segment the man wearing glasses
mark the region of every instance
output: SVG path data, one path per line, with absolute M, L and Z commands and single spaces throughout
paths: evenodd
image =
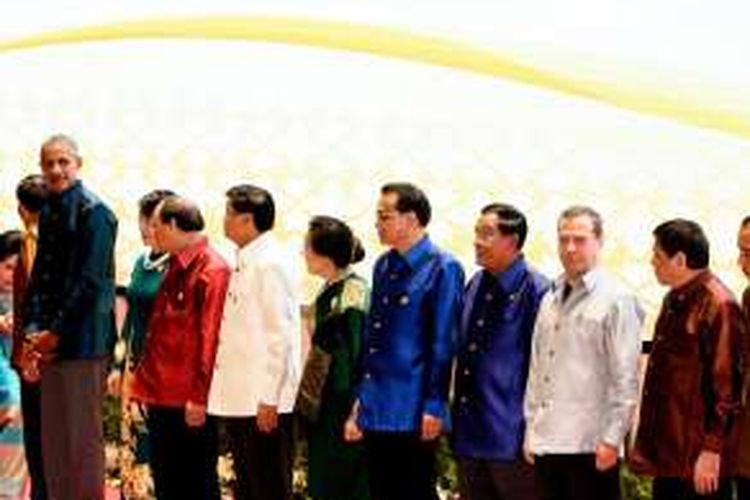
M 345 436 L 349 441 L 363 438 L 369 457 L 371 490 L 374 498 L 392 500 L 436 500 L 435 477 L 435 455 L 438 438 L 447 426 L 448 412 L 447 403 L 455 336 L 459 321 L 464 274 L 456 259 L 434 245 L 425 232 L 432 214 L 429 201 L 420 189 L 409 183 L 393 183 L 382 186 L 376 224 L 380 241 L 391 248 L 375 263 L 370 311 L 367 318 L 362 365 L 363 372 L 352 414 L 345 427 Z

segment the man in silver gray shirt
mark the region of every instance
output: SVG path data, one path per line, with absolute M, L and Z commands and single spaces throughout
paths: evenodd
M 638 398 L 638 363 L 644 314 L 635 297 L 599 268 L 599 256 L 603 241 L 602 218 L 596 211 L 587 206 L 573 206 L 563 211 L 558 220 L 558 252 L 564 271 L 544 297 L 536 320 L 532 343 L 531 361 L 524 407 L 527 423 L 525 450 L 527 458 L 535 464 L 535 477 L 540 500 L 619 500 L 619 458 Z

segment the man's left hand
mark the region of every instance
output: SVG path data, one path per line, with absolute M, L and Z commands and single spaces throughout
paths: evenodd
M 596 464 L 596 469 L 599 471 L 607 471 L 616 465 L 618 460 L 618 449 L 611 445 L 603 442 L 598 444 L 595 452 Z
M 45 359 L 53 354 L 59 343 L 59 336 L 50 330 L 43 330 L 39 332 L 31 335 L 28 338 L 34 349 L 40 353 Z
M 206 406 L 200 404 L 187 401 L 185 407 L 185 421 L 188 427 L 200 427 L 204 425 L 206 421 Z
M 278 415 L 276 406 L 260 403 L 257 410 L 256 421 L 258 429 L 263 433 L 269 434 L 277 428 L 278 424 Z
M 422 420 L 421 437 L 423 441 L 431 441 L 439 437 L 441 433 L 442 429 L 442 420 L 438 418 L 428 414 L 424 414 Z
M 720 463 L 720 454 L 708 451 L 702 451 L 699 455 L 694 467 L 694 483 L 695 491 L 700 495 L 708 495 L 717 491 L 719 487 Z

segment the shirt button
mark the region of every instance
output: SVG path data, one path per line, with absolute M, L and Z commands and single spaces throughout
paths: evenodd
M 544 380 L 545 383 L 549 383 L 550 382 L 550 378 L 549 376 L 545 376 L 543 380 Z
M 476 324 L 480 327 L 484 326 L 485 322 L 483 318 L 479 318 L 481 319 L 478 319 Z
M 546 401 L 541 403 L 542 408 L 546 408 L 545 409 L 548 407 L 548 403 Z
M 408 296 L 406 294 L 399 299 L 399 303 L 403 306 L 405 306 L 409 304 L 410 300 Z
M 368 380 L 370 380 L 372 377 L 370 373 L 368 372 L 364 374 L 364 378 Z
M 470 371 L 467 367 L 463 372 L 464 376 L 466 376 L 470 375 Z
M 485 296 L 485 300 L 488 302 L 492 301 L 494 297 L 493 296 L 491 293 L 487 293 Z
M 381 322 L 377 321 L 373 323 L 373 327 L 376 329 L 380 329 L 382 326 Z
M 550 349 L 548 353 L 549 357 L 554 357 L 555 353 L 556 352 L 552 349 Z
M 377 348 L 373 347 L 369 348 L 369 353 L 371 354 L 375 354 L 377 352 Z
M 389 276 L 391 280 L 396 280 L 398 277 L 399 276 L 395 273 L 391 273 Z
M 476 351 L 478 347 L 477 344 L 472 342 L 472 343 L 469 344 L 468 349 L 470 352 L 474 352 Z
M 464 396 L 463 395 L 460 399 L 460 403 L 462 404 L 466 404 L 468 402 L 468 398 Z
M 382 302 L 384 305 L 388 305 L 389 301 L 389 299 L 386 295 L 386 297 L 383 297 Z

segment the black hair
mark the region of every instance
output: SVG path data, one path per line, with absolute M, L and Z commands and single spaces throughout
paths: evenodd
M 680 252 L 685 255 L 687 267 L 693 270 L 708 268 L 710 258 L 709 243 L 700 225 L 693 221 L 679 218 L 663 222 L 654 229 L 653 235 L 659 248 L 670 258 Z
M 39 174 L 33 174 L 25 177 L 19 182 L 16 188 L 16 196 L 18 203 L 31 213 L 39 213 L 41 210 L 47 198 L 47 191 L 43 176 Z
M 176 196 L 173 191 L 166 189 L 157 189 L 151 191 L 140 198 L 138 202 L 139 214 L 141 217 L 150 218 L 161 201 L 170 196 Z
M 431 219 L 431 207 L 428 199 L 424 192 L 416 186 L 410 183 L 389 183 L 382 186 L 381 191 L 383 195 L 391 193 L 396 194 L 397 198 L 395 209 L 400 213 L 414 212 L 421 226 L 426 227 L 429 223 Z
M 264 232 L 273 228 L 275 221 L 275 205 L 272 195 L 267 190 L 253 185 L 246 184 L 242 184 L 230 188 L 226 193 L 229 204 L 235 212 L 245 214 L 252 214 L 256 229 L 260 232 Z
M 347 224 L 340 220 L 329 216 L 316 216 L 311 219 L 308 228 L 308 240 L 311 248 L 317 254 L 331 259 L 337 268 L 344 268 L 353 263 L 361 261 L 365 256 L 365 251 L 358 239 Z
M 490 214 L 495 214 L 498 219 L 497 227 L 500 233 L 504 235 L 515 235 L 517 238 L 517 247 L 519 251 L 523 248 L 528 232 L 528 227 L 525 215 L 513 205 L 501 203 L 492 203 L 482 208 L 481 212 L 483 215 Z
M 23 236 L 20 230 L 8 230 L 0 234 L 0 261 L 3 261 L 12 256 L 20 254 Z

